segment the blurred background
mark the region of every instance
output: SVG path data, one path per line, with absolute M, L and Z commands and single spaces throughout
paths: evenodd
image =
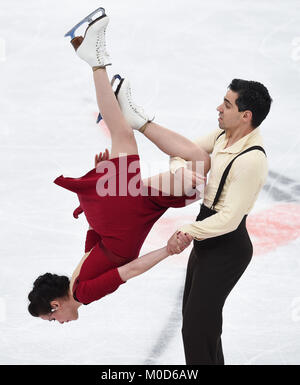
M 65 34 L 69 29 L 96 8 L 103 6 L 110 18 L 107 34 L 107 44 L 113 64 L 109 69 L 109 76 L 119 73 L 130 79 L 134 101 L 155 115 L 157 122 L 192 139 L 218 128 L 216 107 L 221 103 L 231 80 L 237 78 L 259 81 L 267 87 L 274 101 L 269 115 L 261 126 L 270 169 L 268 180 L 248 220 L 248 228 L 254 244 L 254 256 L 247 270 L 229 297 L 224 309 L 223 346 L 226 363 L 250 365 L 271 364 L 300 364 L 300 264 L 299 259 L 300 233 L 299 116 L 300 94 L 300 1 L 243 0 L 171 2 L 126 0 L 76 2 L 68 0 L 53 1 L 45 0 L 3 0 L 0 7 L 0 126 L 1 193 L 0 345 L 0 364 L 185 364 L 181 335 L 181 305 L 187 262 L 191 246 L 180 255 L 171 256 L 146 273 L 128 282 L 111 295 L 80 310 L 80 320 L 64 325 L 46 322 L 31 317 L 27 311 L 27 296 L 36 277 L 48 271 L 70 276 L 83 254 L 87 224 L 83 215 L 76 221 L 71 214 L 78 203 L 77 196 L 52 184 L 58 175 L 80 177 L 93 167 L 94 155 L 110 146 L 109 133 L 103 124 L 94 124 L 98 114 L 91 69 L 76 56 Z M 169 210 L 154 226 L 142 249 L 141 254 L 163 246 L 181 223 L 194 222 L 199 210 L 199 201 L 188 207 Z M 136 132 L 144 176 L 168 169 L 168 157 Z

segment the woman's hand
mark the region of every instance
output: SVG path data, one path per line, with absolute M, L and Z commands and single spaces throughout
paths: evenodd
M 188 234 L 184 234 L 180 232 L 175 232 L 169 240 L 167 246 L 167 250 L 170 256 L 171 255 L 176 254 L 180 254 L 185 248 L 189 246 L 189 245 L 193 239 L 193 237 L 192 236 Z
M 102 161 L 108 160 L 109 158 L 109 153 L 108 149 L 105 149 L 105 152 L 100 152 L 100 153 L 98 156 L 96 153 L 94 162 L 95 164 L 95 168 L 96 168 L 98 164 Z

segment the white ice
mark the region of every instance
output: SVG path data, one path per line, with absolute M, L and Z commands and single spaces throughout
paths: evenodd
M 95 123 L 97 110 L 91 72 L 87 65 L 76 57 L 64 33 L 95 8 L 103 6 L 111 17 L 107 32 L 108 46 L 113 62 L 110 74 L 119 73 L 130 78 L 135 101 L 156 114 L 156 121 L 192 139 L 217 128 L 217 107 L 223 99 L 228 85 L 233 78 L 256 80 L 266 84 L 274 101 L 270 114 L 261 127 L 271 171 L 294 180 L 290 193 L 296 208 L 299 203 L 299 169 L 300 41 L 300 3 L 296 0 L 226 1 L 214 0 L 203 2 L 121 0 L 97 2 L 12 0 L 1 3 L 0 20 L 0 118 L 1 200 L 0 339 L 0 364 L 185 364 L 181 334 L 181 301 L 187 261 L 191 246 L 182 255 L 170 257 L 145 274 L 129 281 L 113 294 L 80 310 L 80 320 L 68 324 L 50 323 L 31 317 L 27 311 L 27 296 L 36 277 L 46 271 L 70 275 L 83 254 L 87 224 L 84 218 L 73 220 L 72 213 L 78 202 L 76 196 L 52 183 L 58 175 L 81 176 L 93 167 L 93 155 L 110 146 L 110 140 Z M 224 309 L 223 344 L 226 364 L 300 364 L 300 289 L 299 236 L 267 252 L 254 256 L 249 267 L 229 297 Z M 160 230 L 168 224 L 170 236 L 183 217 L 186 222 L 195 220 L 199 207 L 199 202 L 187 208 L 171 210 L 155 225 L 142 249 L 142 254 L 164 245 L 167 239 L 160 236 Z M 168 158 L 143 137 L 136 134 L 142 161 L 156 160 L 159 168 L 168 169 Z M 268 188 L 261 193 L 252 215 L 288 202 L 276 200 Z M 280 187 L 277 176 L 267 181 L 271 187 L 289 188 L 285 183 Z M 295 221 L 291 225 L 299 230 L 299 222 Z

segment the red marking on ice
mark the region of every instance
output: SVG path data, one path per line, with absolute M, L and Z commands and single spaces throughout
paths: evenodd
M 101 127 L 101 131 L 107 138 L 111 138 L 110 132 L 106 124 L 103 119 L 102 119 L 99 124 L 100 129 Z M 98 113 L 94 113 L 95 119 L 97 119 L 98 115 Z
M 260 255 L 271 251 L 296 239 L 300 236 L 300 205 L 296 203 L 287 203 L 283 204 L 277 204 L 270 208 L 261 211 L 254 214 L 250 214 L 247 220 L 247 226 L 254 248 L 254 255 Z M 181 216 L 160 218 L 147 239 L 147 244 L 153 247 L 161 247 L 165 245 L 172 234 L 183 224 L 192 223 L 194 219 L 190 216 L 182 215 Z M 188 256 L 191 248 L 191 244 L 188 249 L 176 257 L 177 261 L 185 261 L 184 257 Z
M 300 235 L 300 205 L 296 203 L 287 203 L 283 204 L 277 204 L 270 208 L 249 216 L 247 220 L 247 227 L 253 242 L 255 255 L 266 253 L 280 246 L 288 243 L 293 240 L 297 239 Z

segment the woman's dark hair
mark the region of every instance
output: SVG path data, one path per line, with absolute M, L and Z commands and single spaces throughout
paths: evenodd
M 228 88 L 233 91 L 238 93 L 238 97 L 236 100 L 236 104 L 238 107 L 238 111 L 242 111 L 249 110 L 252 112 L 252 120 L 251 124 L 254 128 L 258 127 L 268 114 L 271 106 L 272 100 L 266 87 L 262 84 L 258 82 L 239 79 L 233 79 Z
M 37 317 L 41 315 L 49 314 L 51 311 L 51 307 L 50 302 L 57 298 L 62 298 L 67 296 L 69 291 L 69 287 L 70 281 L 68 277 L 64 276 L 59 276 L 55 274 L 47 273 L 46 274 L 39 276 L 35 281 L 33 285 L 33 290 L 29 293 L 28 298 L 31 303 L 29 304 L 28 309 L 29 312 L 32 316 Z

